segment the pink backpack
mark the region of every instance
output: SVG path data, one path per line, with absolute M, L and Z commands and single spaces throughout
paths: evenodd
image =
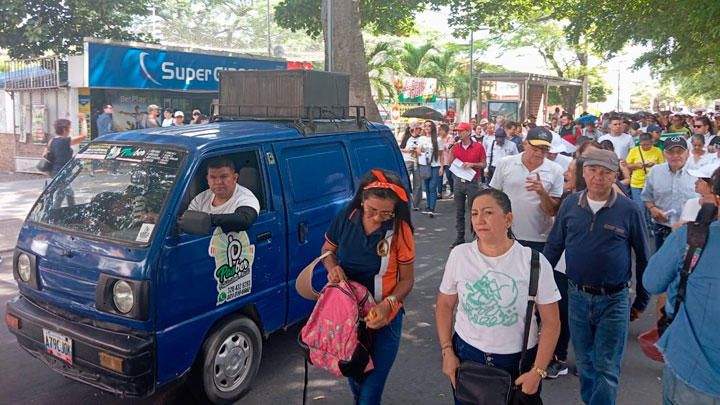
M 372 334 L 363 321 L 375 305 L 374 299 L 365 286 L 353 281 L 343 280 L 338 283 L 328 283 L 319 293 L 312 288 L 311 282 L 313 270 L 316 264 L 330 252 L 325 254 L 314 261 L 297 277 L 296 288 L 302 297 L 318 300 L 306 324 L 302 329 L 298 338 L 298 342 L 304 352 L 307 361 L 336 375 L 359 378 L 374 368 L 370 355 L 372 350 Z

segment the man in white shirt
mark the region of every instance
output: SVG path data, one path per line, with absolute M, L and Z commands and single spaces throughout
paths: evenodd
M 484 142 L 483 145 L 486 151 L 488 162 L 488 169 L 485 173 L 488 182 L 492 180 L 493 174 L 499 162 L 507 156 L 517 155 L 518 151 L 515 143 L 507 141 L 507 137 L 506 132 L 502 129 L 498 129 L 495 133 L 495 135 L 490 142 Z
M 614 151 L 620 159 L 626 159 L 627 156 L 631 148 L 635 146 L 634 140 L 631 135 L 623 132 L 623 123 L 621 118 L 616 116 L 610 117 L 609 123 L 610 133 L 602 136 L 598 140 L 599 143 L 605 140 L 609 140 L 614 145 Z
M 237 181 L 239 176 L 235 169 L 234 163 L 228 158 L 220 157 L 209 160 L 206 179 L 208 183 L 209 189 L 202 192 L 193 198 L 187 211 L 200 211 L 210 214 L 211 226 L 220 226 L 224 232 L 237 231 L 243 231 L 249 229 L 259 214 L 260 206 L 258 199 L 250 190 L 238 184 Z
M 549 150 L 553 136 L 550 132 L 543 128 L 534 128 L 529 131 L 525 141 L 525 153 L 508 157 L 498 163 L 490 187 L 506 192 L 512 203 L 514 217 L 512 229 L 518 242 L 535 250 L 542 251 L 553 224 L 553 218 L 557 211 L 562 193 L 564 180 L 562 168 L 557 164 L 545 158 Z

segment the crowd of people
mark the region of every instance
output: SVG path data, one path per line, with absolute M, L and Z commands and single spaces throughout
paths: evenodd
M 118 114 L 130 116 L 134 121 L 134 125 L 133 129 L 141 129 L 163 127 L 178 126 L 185 125 L 185 116 L 182 110 L 175 110 L 171 108 L 166 108 L 162 109 L 158 106 L 154 104 L 150 104 L 144 113 L 139 106 L 135 105 L 133 113 L 122 111 Z M 97 117 L 96 124 L 97 122 L 98 137 L 115 132 L 115 127 L 113 123 L 113 107 L 110 103 L 102 106 L 102 113 Z M 194 109 L 189 124 L 204 124 L 209 122 L 209 117 L 197 109 Z M 162 119 L 160 116 L 161 112 L 163 115 Z
M 454 200 L 456 232 L 437 299 L 436 318 L 444 373 L 448 375 L 455 393 L 456 373 L 462 361 L 474 361 L 507 370 L 525 395 L 539 395 L 541 380 L 569 374 L 567 362 L 569 341 L 573 342 L 582 401 L 587 404 L 614 404 L 617 395 L 630 322 L 640 319 L 653 294 L 658 294 L 658 320 L 662 311 L 676 319 L 656 344 L 664 356 L 663 403 L 717 404 L 720 400 L 720 352 L 712 342 L 720 320 L 717 287 L 720 274 L 711 270 L 720 245 L 720 221 L 710 224 L 707 245 L 697 260 L 678 313 L 674 312 L 688 236 L 687 223 L 699 220 L 701 208 L 709 204 L 715 220 L 720 199 L 720 139 L 717 135 L 720 115 L 700 112 L 692 115 L 649 113 L 634 116 L 610 113 L 599 117 L 584 115 L 576 119 L 557 110 L 546 123 L 538 123 L 533 115 L 521 124 L 498 117 L 454 124 L 454 117 L 438 125 L 431 121 L 409 122 L 399 142 L 412 183 L 411 208 L 435 219 L 436 199 L 447 198 Z M 536 299 L 539 328 L 534 317 L 528 347 L 522 348 L 523 308 L 530 280 L 530 257 L 533 250 L 541 252 L 540 276 Z M 528 358 L 520 365 L 522 349 L 527 349 Z M 466 216 L 470 216 L 470 236 L 466 231 Z

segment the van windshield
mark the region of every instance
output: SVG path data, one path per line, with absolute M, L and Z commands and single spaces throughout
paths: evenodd
M 29 220 L 77 232 L 126 242 L 143 243 L 150 242 L 157 220 L 161 215 L 187 152 L 173 148 L 131 144 L 112 144 L 100 143 L 90 145 L 69 162 L 42 194 L 29 214 Z

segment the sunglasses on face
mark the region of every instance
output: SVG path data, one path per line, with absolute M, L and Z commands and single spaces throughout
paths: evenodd
M 693 125 L 694 128 L 700 128 L 705 127 L 705 125 Z

